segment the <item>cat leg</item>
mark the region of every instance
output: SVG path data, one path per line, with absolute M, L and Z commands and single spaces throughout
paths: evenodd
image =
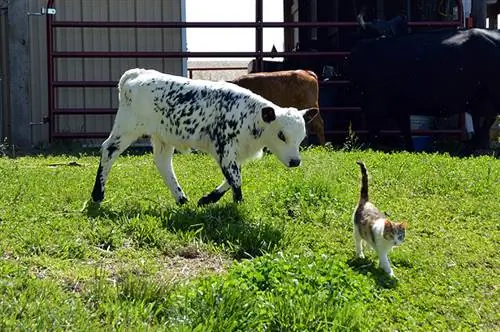
M 389 259 L 388 258 L 387 251 L 381 251 L 383 252 L 379 252 L 379 266 L 391 277 L 395 277 L 394 273 L 390 265 Z
M 365 258 L 363 251 L 363 247 L 362 238 L 356 225 L 355 224 L 353 235 L 355 244 L 356 252 L 356 257 L 361 258 L 361 259 Z

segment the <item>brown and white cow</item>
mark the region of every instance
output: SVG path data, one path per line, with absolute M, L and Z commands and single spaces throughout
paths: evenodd
M 248 89 L 281 107 L 294 107 L 298 109 L 313 108 L 319 108 L 319 89 L 317 76 L 313 71 L 300 70 L 288 70 L 282 71 L 254 73 L 243 75 L 230 82 Z M 321 145 L 325 145 L 324 123 L 319 111 L 318 114 L 312 121 L 307 124 L 307 130 L 317 136 L 318 140 Z

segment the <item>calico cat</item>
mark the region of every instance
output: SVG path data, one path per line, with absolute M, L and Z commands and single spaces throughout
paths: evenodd
M 370 202 L 368 196 L 368 177 L 365 165 L 362 161 L 356 161 L 360 167 L 362 176 L 359 202 L 353 213 L 354 237 L 357 258 L 364 258 L 363 249 L 363 240 L 367 243 L 377 252 L 379 259 L 379 266 L 391 277 L 395 276 L 389 262 L 388 254 L 392 247 L 400 245 L 404 240 L 407 226 L 406 222 L 400 223 L 391 221 Z

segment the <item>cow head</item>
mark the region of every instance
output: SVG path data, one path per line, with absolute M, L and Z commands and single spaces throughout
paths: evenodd
M 406 17 L 402 15 L 395 16 L 390 20 L 374 20 L 370 22 L 365 22 L 366 9 L 362 9 L 357 17 L 357 21 L 361 29 L 363 34 L 363 38 L 393 37 L 404 35 L 408 33 L 408 22 Z
M 299 151 L 300 145 L 306 136 L 306 130 L 305 125 L 318 115 L 320 110 L 313 108 L 298 110 L 292 107 L 284 108 L 267 106 L 262 109 L 261 114 L 264 129 L 262 136 L 264 145 L 287 167 L 295 167 L 300 165 L 301 161 Z

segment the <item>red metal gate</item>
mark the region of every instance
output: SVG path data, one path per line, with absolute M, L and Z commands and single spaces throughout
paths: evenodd
M 263 0 L 255 0 L 256 8 L 256 22 L 161 22 L 97 21 L 64 21 L 56 20 L 53 15 L 47 15 L 47 48 L 48 90 L 49 140 L 62 139 L 79 139 L 102 138 L 108 136 L 109 132 L 59 132 L 56 125 L 58 116 L 65 115 L 97 115 L 116 114 L 116 108 L 62 108 L 57 106 L 56 97 L 59 88 L 84 88 L 115 87 L 118 81 L 64 81 L 55 79 L 55 71 L 58 59 L 67 58 L 183 58 L 210 57 L 255 57 L 257 70 L 263 70 L 263 58 L 272 57 L 328 57 L 342 59 L 349 55 L 349 51 L 313 52 L 263 52 L 263 28 L 298 28 L 355 27 L 359 24 L 353 21 L 349 22 L 263 22 Z M 75 28 L 160 28 L 164 29 L 179 28 L 254 28 L 256 37 L 255 52 L 182 52 L 160 51 L 135 52 L 125 51 L 105 52 L 97 51 L 65 52 L 57 50 L 54 35 L 56 29 Z M 451 21 L 439 21 L 409 22 L 409 27 L 454 27 L 463 25 L 463 9 L 461 1 L 457 0 L 458 10 L 458 19 Z M 322 113 L 333 112 L 359 112 L 360 108 L 355 105 L 349 107 L 321 107 Z M 458 130 L 435 131 L 418 131 L 417 134 L 430 134 L 437 133 L 458 135 L 462 133 L 463 123 Z M 335 80 L 321 83 L 323 85 L 333 85 L 344 86 L 349 84 L 349 80 Z M 346 134 L 346 130 L 325 132 L 326 135 Z M 47 8 L 55 8 L 57 0 L 48 0 Z M 398 134 L 400 131 L 390 131 L 386 134 Z M 362 134 L 364 131 L 355 131 Z

